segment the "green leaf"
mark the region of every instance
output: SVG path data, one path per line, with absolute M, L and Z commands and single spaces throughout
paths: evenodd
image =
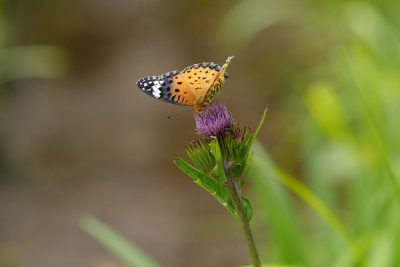
M 213 155 L 214 155 L 216 162 L 217 171 L 219 178 L 220 182 L 224 182 L 227 180 L 225 172 L 223 166 L 222 157 L 220 147 L 217 139 L 214 139 L 210 144 L 211 150 Z
M 349 249 L 353 254 L 354 259 L 358 260 L 360 264 L 364 264 L 364 259 L 357 245 L 344 225 L 332 210 L 331 210 L 310 190 L 301 182 L 288 174 L 276 168 L 277 177 L 281 183 L 289 189 L 307 204 L 313 211 L 324 219 L 328 225 L 342 237 Z
M 215 159 L 211 151 L 210 145 L 207 141 L 201 140 L 195 140 L 190 144 L 185 147 L 185 148 L 187 155 L 195 166 L 197 168 L 208 174 L 212 172 L 215 167 L 216 164 Z
M 266 107 L 264 111 L 258 126 L 253 135 L 252 133 L 251 139 L 249 142 L 249 148 L 250 150 L 255 141 L 260 131 L 262 126 L 264 123 L 268 109 L 268 107 Z M 252 162 L 252 155 L 249 155 L 246 160 L 246 165 L 242 172 L 246 173 L 251 168 Z M 242 179 L 240 183 L 240 186 L 242 189 L 247 182 L 248 181 L 249 175 L 245 175 Z
M 93 216 L 88 215 L 82 218 L 80 222 L 81 228 L 102 245 L 107 249 L 115 256 L 123 262 L 128 266 L 133 267 L 161 267 L 161 265 L 154 260 L 148 256 L 140 249 L 103 223 Z
M 268 154 L 258 142 L 255 142 L 254 148 L 253 162 L 249 172 L 250 177 L 254 190 L 257 202 L 263 207 L 261 210 L 267 218 L 269 233 L 267 237 L 271 241 L 278 252 L 276 258 L 288 263 L 297 263 L 303 266 L 309 266 L 309 262 L 304 248 L 303 235 L 298 221 L 296 218 L 296 213 L 291 201 L 288 191 L 284 187 L 277 178 L 276 167 L 274 163 L 270 158 Z
M 226 181 L 226 176 L 225 171 L 223 167 L 221 152 L 218 140 L 214 139 L 210 144 L 212 152 L 216 160 L 217 171 L 219 175 L 220 179 L 220 181 Z M 250 222 L 252 218 L 253 214 L 253 210 L 249 200 L 243 197 L 242 196 L 242 201 L 245 211 L 248 222 Z M 232 205 L 234 207 L 233 203 L 231 201 Z
M 245 209 L 246 217 L 248 221 L 249 222 L 250 222 L 253 216 L 253 209 L 250 202 L 247 198 L 243 197 L 242 196 L 242 201 L 244 209 Z
M 229 211 L 232 215 L 236 216 L 234 207 L 231 201 L 230 202 L 230 197 L 229 193 L 226 188 L 211 177 L 192 166 L 184 160 L 178 158 L 174 161 L 177 166 L 186 174 L 191 177 L 194 182 L 195 183 L 204 189 L 208 192 Z
M 268 109 L 268 107 L 266 107 L 263 113 L 262 117 L 256 130 L 254 133 L 253 138 L 253 143 L 254 141 L 258 135 L 265 120 Z

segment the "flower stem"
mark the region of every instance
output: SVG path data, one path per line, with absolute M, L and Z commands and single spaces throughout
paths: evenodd
M 237 179 L 233 179 L 227 175 L 227 187 L 230 193 L 237 215 L 237 217 L 241 223 L 242 229 L 246 238 L 247 243 L 250 256 L 252 261 L 253 267 L 261 267 L 261 263 L 252 233 L 250 227 L 249 223 L 246 216 L 242 200 L 241 193 Z

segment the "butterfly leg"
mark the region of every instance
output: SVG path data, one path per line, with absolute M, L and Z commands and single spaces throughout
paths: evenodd
M 196 113 L 200 113 L 201 111 L 201 106 L 199 104 L 195 103 L 194 106 L 194 110 Z

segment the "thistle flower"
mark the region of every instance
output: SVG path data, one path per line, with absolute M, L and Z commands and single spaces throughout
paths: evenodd
M 261 121 L 257 129 L 254 133 L 247 128 L 240 128 L 238 123 L 236 123 L 224 104 L 212 104 L 203 110 L 201 113 L 195 114 L 196 129 L 199 139 L 193 141 L 188 145 L 185 146 L 186 153 L 192 162 L 194 166 L 180 159 L 175 161 L 180 169 L 192 177 L 194 181 L 216 197 L 220 197 L 218 200 L 234 214 L 236 213 L 229 196 L 224 195 L 228 188 L 228 184 L 236 183 L 240 182 L 240 187 L 244 186 L 243 174 L 245 169 L 249 166 L 252 145 L 265 117 L 265 111 Z M 248 210 L 248 218 L 250 221 L 252 211 Z
M 242 129 L 234 121 L 226 106 L 222 104 L 213 104 L 204 109 L 201 113 L 195 115 L 196 131 L 200 138 L 185 147 L 187 155 L 193 163 L 194 167 L 182 159 L 176 159 L 175 162 L 180 169 L 192 178 L 195 183 L 207 191 L 229 211 L 234 216 L 238 218 L 241 222 L 248 245 L 250 254 L 255 267 L 262 267 L 249 225 L 252 215 L 252 208 L 250 202 L 243 196 L 241 190 L 244 185 L 245 180 L 239 180 L 249 164 L 251 147 L 260 129 L 266 114 L 266 110 L 258 127 L 254 133 L 247 128 Z
M 221 104 L 215 104 L 209 106 L 200 113 L 199 114 L 195 114 L 196 130 L 198 134 L 205 137 L 218 136 L 224 133 L 233 127 L 233 120 L 231 115 L 225 105 Z
M 206 144 L 198 145 L 199 143 L 205 143 L 210 142 L 210 138 L 216 138 L 221 152 L 222 166 L 226 175 L 236 179 L 239 179 L 248 163 L 251 146 L 253 142 L 254 136 L 247 128 L 241 129 L 238 124 L 234 122 L 233 118 L 224 104 L 215 104 L 208 107 L 198 114 L 195 114 L 196 130 L 200 137 L 206 140 L 198 141 L 200 140 L 195 141 L 190 145 L 186 147 L 187 154 L 198 167 L 199 158 L 192 155 L 203 155 L 204 153 L 204 148 L 202 153 L 198 153 L 202 150 L 199 148 L 206 146 Z M 194 154 L 194 148 L 198 148 L 199 152 Z M 210 170 L 210 166 L 207 169 L 203 167 L 203 171 Z

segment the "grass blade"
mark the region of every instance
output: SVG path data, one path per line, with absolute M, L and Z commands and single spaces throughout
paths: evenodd
M 294 210 L 291 205 L 287 192 L 279 182 L 276 174 L 274 165 L 265 150 L 255 141 L 254 150 L 253 163 L 249 171 L 254 187 L 256 196 L 266 214 L 271 237 L 267 239 L 272 240 L 277 253 L 276 258 L 287 263 L 294 263 L 309 266 L 307 256 L 305 252 L 301 234 Z
M 254 142 L 260 131 L 262 127 L 262 125 L 263 125 L 267 114 L 268 108 L 267 106 L 264 111 L 261 119 L 255 132 L 254 131 L 253 142 Z
M 93 216 L 89 215 L 82 218 L 80 222 L 81 228 L 92 237 L 119 259 L 123 262 L 128 266 L 133 267 L 161 267 L 161 265 L 147 255 L 137 247 L 113 230 Z

